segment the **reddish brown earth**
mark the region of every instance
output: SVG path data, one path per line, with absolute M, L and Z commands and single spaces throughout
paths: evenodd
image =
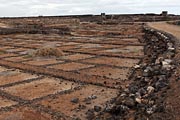
M 142 24 L 122 25 L 101 25 L 94 23 L 83 24 L 79 23 L 74 24 L 73 20 L 69 23 L 52 24 L 48 27 L 64 27 L 68 26 L 71 30 L 70 35 L 52 34 L 26 34 L 22 33 L 18 34 L 1 35 L 0 40 L 1 44 L 0 55 L 0 119 L 14 119 L 25 120 L 23 119 L 31 120 L 35 119 L 42 120 L 58 120 L 63 119 L 67 120 L 76 119 L 92 119 L 100 113 L 107 105 L 109 101 L 116 97 L 121 88 L 125 88 L 130 81 L 129 78 L 133 73 L 132 67 L 140 62 L 144 54 L 143 50 L 144 48 L 144 43 L 140 42 L 143 34 L 142 28 Z M 50 56 L 34 56 L 35 51 L 45 47 L 43 46 L 57 48 L 63 52 L 62 56 L 58 57 L 54 56 L 48 57 Z M 92 116 L 90 111 L 95 109 L 96 111 Z M 92 27 L 87 28 L 88 25 Z M 12 24 L 11 22 L 6 24 Z
M 54 20 L 45 19 L 41 24 L 38 19 L 10 20 L 5 21 L 1 20 L 1 27 L 9 26 L 18 28 L 18 24 L 25 26 L 19 30 L 26 30 L 19 32 L 18 29 L 15 33 L 9 29 L 11 33 L 0 35 L 0 107 L 0 120 L 32 120 L 36 119 L 41 120 L 93 120 L 97 116 L 103 115 L 104 119 L 115 114 L 103 113 L 107 109 L 111 102 L 113 102 L 120 92 L 127 89 L 133 81 L 132 77 L 136 77 L 137 73 L 142 74 L 142 72 L 135 69 L 134 65 L 145 64 L 149 60 L 147 56 L 144 52 L 146 45 L 144 41 L 144 36 L 145 32 L 143 30 L 144 25 L 140 23 L 122 24 L 98 24 L 94 22 L 82 22 L 78 19 L 60 18 L 58 19 L 54 18 Z M 63 53 L 61 57 L 53 56 L 33 56 L 33 52 L 45 46 L 54 47 L 60 49 Z M 173 96 L 166 100 L 170 108 L 175 106 L 180 97 L 169 91 L 167 96 Z M 173 87 L 170 90 L 177 92 L 179 87 L 176 81 L 171 83 Z M 179 106 L 174 113 L 178 115 Z M 179 71 L 177 71 L 175 76 L 179 76 Z M 176 98 L 177 100 L 171 100 L 171 98 Z M 176 58 L 178 61 L 178 53 Z M 43 26 L 42 28 L 37 25 Z

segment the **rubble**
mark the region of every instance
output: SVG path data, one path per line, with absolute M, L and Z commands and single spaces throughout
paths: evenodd
M 102 108 L 99 106 L 94 106 L 94 111 L 96 112 L 100 112 Z
M 168 56 L 166 55 L 170 52 L 174 54 L 175 54 L 175 50 L 173 41 L 169 40 L 171 39 L 163 33 L 159 32 L 157 32 L 153 29 L 145 28 L 146 33 L 145 36 L 146 47 L 145 50 L 145 54 L 147 54 L 147 58 L 139 65 L 134 65 L 135 71 L 140 69 L 142 71 L 140 76 L 136 76 L 136 74 L 133 75 L 137 77 L 133 77 L 134 82 L 131 83 L 126 91 L 121 91 L 117 98 L 115 102 L 111 105 L 112 107 L 110 111 L 112 115 L 119 116 L 128 116 L 128 115 L 130 111 L 134 111 L 135 117 L 139 118 L 137 117 L 142 114 L 145 119 L 149 119 L 152 114 L 160 112 L 164 112 L 161 110 L 165 107 L 162 100 L 160 99 L 164 99 L 162 94 L 160 96 L 157 94 L 168 89 L 169 83 L 168 79 L 170 76 L 174 68 L 173 61 L 173 56 Z M 162 109 L 159 111 L 158 110 L 158 109 Z
M 71 102 L 76 104 L 77 103 L 79 102 L 79 98 L 73 98 L 71 101 Z
M 153 92 L 154 92 L 155 88 L 151 86 L 150 85 L 147 89 L 148 93 L 149 94 Z

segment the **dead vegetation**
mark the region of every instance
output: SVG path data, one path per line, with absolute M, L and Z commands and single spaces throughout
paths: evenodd
M 41 48 L 34 52 L 34 56 L 37 57 L 59 57 L 63 56 L 63 52 L 59 49 L 55 47 L 45 47 Z

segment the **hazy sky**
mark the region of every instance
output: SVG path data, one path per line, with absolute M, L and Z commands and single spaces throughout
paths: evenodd
M 180 14 L 180 1 L 178 0 L 0 0 L 0 17 L 9 16 L 28 16 L 49 15 L 61 15 L 82 14 L 99 14 L 103 12 L 111 14 L 115 14 L 140 13 L 159 13 L 163 10 L 167 10 L 170 12 L 168 13 L 176 14 Z

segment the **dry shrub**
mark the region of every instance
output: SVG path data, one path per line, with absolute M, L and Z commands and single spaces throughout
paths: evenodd
M 59 57 L 63 56 L 63 52 L 59 49 L 55 47 L 43 47 L 45 48 L 41 48 L 36 51 L 35 50 L 34 56 L 39 57 L 53 57 L 51 56 Z

